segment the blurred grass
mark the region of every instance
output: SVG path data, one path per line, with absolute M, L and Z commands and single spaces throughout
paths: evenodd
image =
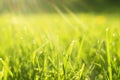
M 116 80 L 120 79 L 120 66 L 119 68 L 120 58 L 119 51 L 120 45 L 120 39 L 119 41 L 120 35 L 120 16 L 118 12 L 114 15 L 103 14 L 83 13 L 75 14 L 68 9 L 67 8 L 65 9 L 69 12 L 67 13 L 63 13 L 56 6 L 56 12 L 57 10 L 58 14 L 54 13 L 55 14 L 31 14 L 27 15 L 8 13 L 10 14 L 1 14 L 0 17 L 0 71 L 0 76 L 1 80 L 63 80 L 61 79 L 68 80 L 72 79 L 75 80 Z M 109 34 L 108 32 L 106 36 L 106 29 L 109 28 Z

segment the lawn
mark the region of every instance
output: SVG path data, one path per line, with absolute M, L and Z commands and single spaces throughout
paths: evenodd
M 120 15 L 116 13 L 117 14 L 100 13 L 102 14 L 94 13 L 78 13 L 76 14 L 69 11 L 69 13 L 63 13 L 58 9 L 56 7 L 56 9 L 58 13 L 44 14 L 27 14 L 29 15 L 15 14 L 10 13 L 8 14 L 1 14 L 0 17 L 0 80 L 116 80 L 120 79 L 120 23 Z

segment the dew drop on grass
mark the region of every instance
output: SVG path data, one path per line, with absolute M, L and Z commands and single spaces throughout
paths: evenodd
M 109 30 L 108 26 L 106 29 L 106 32 L 110 31 Z
M 0 62 L 2 59 L 3 58 L 0 58 Z
M 116 61 L 117 60 L 115 56 L 113 60 Z
M 74 39 L 72 42 L 72 47 L 76 41 Z
M 116 37 L 116 34 L 114 33 L 111 35 L 114 37 Z

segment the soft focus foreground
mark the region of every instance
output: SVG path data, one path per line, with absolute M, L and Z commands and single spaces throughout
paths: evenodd
M 76 2 L 72 0 L 69 3 L 67 0 L 63 0 L 59 2 L 52 0 L 54 2 L 39 0 L 30 0 L 32 1 L 24 0 L 10 0 L 12 1 L 5 0 L 1 0 L 0 3 L 0 61 L 0 80 L 116 80 L 120 79 L 120 21 L 120 17 L 119 6 L 117 8 L 108 6 L 108 5 L 108 0 L 105 0 L 105 4 L 107 5 L 99 7 L 90 5 L 88 0 L 82 1 L 84 0 L 76 0 Z M 103 3 L 104 1 L 96 0 L 92 0 L 93 4 L 97 5 L 99 3 Z M 78 6 L 69 6 L 74 3 Z M 114 2 L 113 4 L 118 3 L 110 0 L 110 3 Z M 64 5 L 59 4 L 63 3 Z M 107 8 L 104 7 L 107 6 Z M 90 10 L 93 9 L 95 10 Z

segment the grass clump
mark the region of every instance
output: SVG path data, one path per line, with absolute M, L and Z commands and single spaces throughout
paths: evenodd
M 119 50 L 120 46 L 120 41 L 119 39 L 120 35 L 120 31 L 119 27 L 120 25 L 119 20 L 120 20 L 119 16 L 115 15 L 111 16 L 104 14 L 99 15 L 97 14 L 87 14 L 89 13 L 84 14 L 80 13 L 81 14 L 76 14 L 72 13 L 69 9 L 65 8 L 68 12 L 67 14 L 63 14 L 56 6 L 56 11 L 58 11 L 58 14 L 47 14 L 25 15 L 18 15 L 8 14 L 0 15 L 0 22 L 1 20 L 0 27 L 0 79 L 3 80 L 71 80 L 69 79 L 78 80 L 116 80 L 120 79 L 120 70 L 119 66 L 120 58 Z M 111 30 L 106 30 L 106 26 L 107 27 Z

